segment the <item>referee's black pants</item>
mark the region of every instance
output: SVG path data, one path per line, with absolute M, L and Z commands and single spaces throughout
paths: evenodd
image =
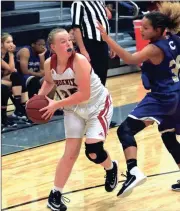
M 103 40 L 103 42 L 101 42 L 89 39 L 83 39 L 85 47 L 89 55 L 91 60 L 91 64 L 95 72 L 99 77 L 100 78 L 103 85 L 105 86 L 106 81 L 107 77 L 108 65 L 109 55 L 107 42 L 106 44 Z

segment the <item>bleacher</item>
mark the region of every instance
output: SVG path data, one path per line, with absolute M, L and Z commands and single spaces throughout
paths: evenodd
M 28 44 L 33 36 L 40 31 L 41 31 L 46 38 L 51 29 L 58 27 L 62 27 L 67 28 L 71 26 L 70 2 L 63 2 L 62 6 L 60 1 L 41 1 L 37 2 L 31 1 L 10 1 L 8 2 L 5 1 L 1 2 L 2 6 L 2 31 L 8 32 L 13 35 L 15 45 L 18 47 Z M 133 32 L 132 20 L 127 19 L 122 17 L 118 22 L 119 27 L 118 42 L 122 47 L 125 47 L 128 51 L 133 52 L 135 51 L 135 42 L 132 38 L 128 33 Z M 110 22 L 111 32 L 111 36 L 115 39 L 115 17 Z
M 69 28 L 71 25 L 71 19 L 70 8 L 71 2 L 49 1 L 1 1 L 1 7 L 2 11 L 1 15 L 2 19 L 2 32 L 9 32 L 13 36 L 14 42 L 18 48 L 19 48 L 30 43 L 30 41 L 35 34 L 39 32 L 43 33 L 43 36 L 47 38 L 48 34 L 53 28 L 60 27 Z M 132 24 L 132 20 L 121 18 L 118 23 L 119 27 L 118 39 L 118 43 L 127 50 L 132 53 L 136 50 L 135 44 L 135 40 L 129 35 L 133 30 Z M 138 71 L 137 66 L 129 66 L 125 65 L 121 59 L 117 58 L 113 60 L 109 59 L 109 67 L 108 76 L 113 76 L 126 73 Z M 111 37 L 115 38 L 115 17 L 110 21 L 111 33 Z M 10 100 L 8 110 L 11 113 L 14 109 L 13 105 Z
M 15 1 L 10 3 L 14 4 L 13 5 L 14 10 L 8 11 L 3 11 L 2 14 L 2 31 L 6 31 L 13 35 L 13 39 L 14 37 L 14 42 L 17 46 L 21 46 L 26 45 L 29 43 L 32 36 L 40 31 L 42 32 L 46 38 L 50 30 L 56 27 L 65 27 L 65 28 L 71 25 L 70 14 L 70 8 L 63 8 L 63 18 L 61 21 L 60 12 L 60 1 L 57 2 L 55 1 L 48 2 L 44 1 L 35 2 L 33 1 L 29 2 L 23 1 Z

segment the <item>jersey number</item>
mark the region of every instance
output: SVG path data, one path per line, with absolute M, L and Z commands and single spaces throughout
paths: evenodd
M 170 68 L 174 66 L 174 68 L 172 68 L 172 72 L 176 75 L 175 76 L 174 78 L 173 76 L 173 81 L 175 78 L 176 76 L 176 80 L 178 80 L 178 76 L 180 79 L 180 55 L 178 55 L 176 59 L 177 60 L 171 60 L 169 66 Z
M 62 99 L 66 98 L 70 96 L 76 92 L 77 92 L 77 88 L 71 88 L 73 89 L 69 89 L 65 91 L 66 90 L 57 90 L 57 94 L 58 94 L 60 99 Z

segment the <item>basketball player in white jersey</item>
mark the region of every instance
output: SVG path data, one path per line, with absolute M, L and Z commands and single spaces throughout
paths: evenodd
M 53 56 L 45 61 L 45 80 L 39 93 L 39 95 L 47 95 L 56 84 L 58 92 L 62 99 L 58 101 L 55 101 L 48 98 L 49 105 L 39 111 L 45 111 L 42 117 L 46 119 L 53 116 L 54 113 L 57 109 L 64 108 L 64 119 L 66 142 L 65 151 L 57 166 L 54 183 L 54 188 L 51 190 L 48 201 L 48 207 L 54 210 L 66 210 L 67 208 L 63 201 L 62 193 L 64 186 L 67 181 L 76 160 L 79 154 L 83 137 L 86 133 L 85 149 L 85 153 L 88 159 L 96 164 L 103 166 L 106 171 L 105 191 L 110 192 L 114 190 L 118 183 L 118 166 L 117 161 L 112 161 L 108 153 L 103 146 L 112 116 L 113 112 L 113 106 L 111 101 L 111 97 L 108 91 L 101 83 L 99 78 L 95 73 L 87 59 L 82 55 L 74 52 L 72 42 L 69 35 L 65 29 L 54 29 L 49 33 L 48 41 L 51 48 L 55 53 Z

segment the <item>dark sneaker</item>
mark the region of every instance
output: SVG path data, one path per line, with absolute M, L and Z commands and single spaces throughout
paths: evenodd
M 172 190 L 175 191 L 179 191 L 180 193 L 180 179 L 179 181 L 178 179 L 177 184 L 173 184 L 172 186 Z
M 105 184 L 105 190 L 108 192 L 112 192 L 116 187 L 118 183 L 118 163 L 117 161 L 113 161 L 113 168 L 110 170 L 106 170 L 106 174 L 105 179 L 106 177 Z
M 2 122 L 2 132 L 6 132 L 4 131 L 11 129 L 16 129 L 17 128 L 17 124 L 12 120 L 8 118 L 7 117 L 6 121 Z
M 122 174 L 124 176 L 127 178 L 125 182 L 123 183 L 122 187 L 118 193 L 117 196 L 120 197 L 125 197 L 129 196 L 132 192 L 133 188 L 144 183 L 145 181 L 146 183 L 147 178 L 139 169 L 137 166 L 133 168 L 129 171 L 131 172 L 127 172 L 127 176 Z
M 47 207 L 51 209 L 53 211 L 66 211 L 67 209 L 66 204 L 65 206 L 64 202 L 68 202 L 69 204 L 70 200 L 69 199 L 63 196 L 62 195 L 59 191 L 55 191 L 53 189 L 50 193 L 48 200 Z
M 27 121 L 27 119 L 26 115 L 16 111 L 12 114 L 13 119 L 14 118 L 16 118 L 22 120 Z
M 31 120 L 27 119 L 28 120 L 24 121 L 27 125 L 33 125 L 34 124 Z
M 111 128 L 109 129 L 113 128 L 117 126 L 117 123 L 113 121 L 111 121 L 110 124 L 109 128 Z

